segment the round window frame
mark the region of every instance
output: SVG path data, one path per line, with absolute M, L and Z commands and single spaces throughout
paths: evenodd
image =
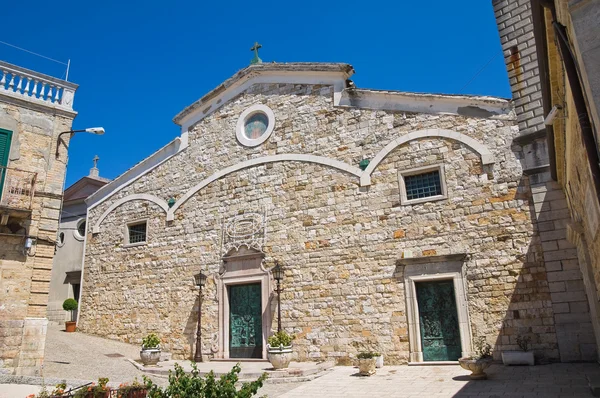
M 78 219 L 75 230 L 74 229 L 73 234 L 74 236 L 77 240 L 82 241 L 85 239 L 85 235 L 81 235 L 79 232 L 79 227 L 80 227 L 82 223 L 86 223 L 86 219 L 84 218 L 79 220 Z M 86 226 L 86 233 L 87 231 L 87 224 Z
M 236 128 L 236 138 L 241 145 L 248 147 L 255 147 L 264 143 L 270 136 L 274 130 L 275 126 L 275 116 L 273 111 L 267 105 L 257 104 L 249 107 L 239 117 Z M 259 138 L 253 139 L 248 138 L 245 133 L 245 125 L 248 120 L 257 113 L 261 113 L 267 116 L 268 122 L 267 128 L 263 134 Z

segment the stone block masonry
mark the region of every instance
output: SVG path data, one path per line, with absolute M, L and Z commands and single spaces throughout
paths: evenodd
M 18 76 L 36 76 L 36 82 L 53 82 L 53 87 L 65 87 L 63 93 L 71 99 L 76 85 L 39 74 L 0 62 L 2 73 L 11 73 L 16 80 L 13 86 L 0 85 L 0 129 L 11 131 L 12 137 L 10 148 L 8 168 L 23 170 L 36 174 L 36 182 L 33 188 L 33 199 L 30 212 L 23 216 L 10 215 L 8 225 L 0 226 L 0 373 L 27 375 L 39 375 L 43 363 L 47 323 L 46 308 L 49 281 L 58 224 L 58 217 L 66 168 L 64 147 L 58 160 L 55 155 L 58 134 L 71 129 L 72 121 L 76 114 L 71 108 L 55 100 L 53 95 L 44 100 L 44 95 L 25 95 L 15 87 L 25 88 L 25 83 L 17 85 Z M 33 246 L 29 252 L 24 251 L 24 236 L 33 237 Z M 0 211 L 11 211 L 5 206 L 0 204 Z M 5 75 L 3 81 L 12 81 Z M 68 146 L 69 136 L 64 138 Z
M 432 114 L 336 107 L 333 103 L 333 87 L 325 85 L 256 83 L 190 128 L 188 148 L 128 185 L 89 211 L 88 225 L 94 225 L 111 205 L 133 194 L 147 194 L 164 200 L 182 197 L 186 191 L 223 168 L 261 156 L 298 153 L 316 155 L 357 166 L 362 159 L 372 159 L 387 143 L 410 132 L 438 128 L 459 132 L 487 146 L 495 158 L 495 164 L 483 165 L 480 156 L 464 144 L 445 137 L 428 137 L 410 141 L 394 149 L 375 169 L 369 188 L 359 187 L 358 177 L 324 165 L 290 161 L 258 165 L 242 169 L 211 182 L 177 209 L 173 222 L 167 222 L 164 209 L 149 200 L 128 201 L 111 210 L 87 242 L 79 326 L 86 332 L 137 344 L 147 332 L 158 332 L 164 340 L 164 348 L 179 358 L 189 358 L 194 352 L 197 299 L 192 276 L 201 269 L 209 275 L 203 303 L 203 354 L 218 358 L 224 304 L 220 302 L 216 282 L 224 267 L 221 247 L 224 221 L 257 208 L 267 208 L 268 219 L 263 263 L 268 269 L 277 260 L 286 267 L 282 299 L 282 326 L 297 335 L 294 345 L 296 360 L 317 360 L 332 358 L 345 364 L 358 353 L 355 343 L 381 350 L 388 363 L 406 363 L 410 357 L 409 339 L 417 338 L 409 332 L 403 266 L 398 264 L 404 253 L 431 258 L 466 252 L 467 256 L 462 264 L 469 320 L 461 331 L 474 339 L 484 335 L 494 347 L 497 360 L 502 350 L 518 349 L 517 336 L 530 334 L 538 361 L 560 360 L 556 323 L 570 320 L 556 317 L 554 311 L 564 311 L 571 304 L 562 299 L 554 306 L 541 239 L 535 227 L 533 193 L 511 144 L 520 131 L 514 121 L 441 114 Z M 399 172 L 416 168 L 443 164 L 448 198 L 410 205 L 400 204 Z M 238 117 L 247 107 L 259 103 L 271 107 L 277 124 L 271 138 L 257 148 L 240 147 L 234 136 Z M 147 244 L 133 246 L 125 243 L 125 224 L 147 219 L 148 233 Z M 271 292 L 270 305 L 272 330 L 276 328 L 276 303 Z M 571 261 L 557 254 L 551 262 Z M 556 238 L 556 253 L 564 242 Z M 579 301 L 572 308 L 582 310 Z

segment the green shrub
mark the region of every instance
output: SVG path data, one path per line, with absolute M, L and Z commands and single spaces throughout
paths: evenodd
M 268 344 L 272 347 L 278 347 L 281 345 L 286 346 L 290 346 L 295 337 L 294 335 L 290 335 L 286 332 L 282 330 L 282 331 L 276 333 L 268 338 Z
M 370 351 L 364 351 L 366 352 L 361 352 L 357 355 L 357 359 L 371 359 L 377 357 L 381 356 L 380 355 L 379 353 Z
M 65 311 L 72 311 L 77 310 L 78 306 L 78 304 L 76 300 L 72 298 L 69 298 L 64 301 L 62 306 Z
M 186 374 L 182 367 L 176 363 L 175 366 L 175 371 L 169 371 L 169 385 L 163 389 L 155 384 L 147 376 L 142 376 L 145 382 L 148 398 L 185 398 L 189 397 L 208 398 L 248 398 L 254 396 L 263 385 L 264 381 L 268 376 L 265 372 L 255 381 L 243 383 L 238 391 L 236 384 L 239 380 L 238 376 L 241 370 L 238 362 L 229 373 L 220 377 L 220 379 L 216 379 L 213 371 L 204 377 L 199 376 L 199 372 L 195 363 L 192 363 L 192 370 L 191 374 Z
M 145 337 L 143 339 L 142 344 L 144 348 L 156 348 L 159 346 L 160 342 L 160 338 L 154 333 L 150 333 Z

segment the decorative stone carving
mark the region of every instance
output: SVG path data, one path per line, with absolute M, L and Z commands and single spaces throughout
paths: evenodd
M 244 211 L 243 213 L 231 216 L 223 221 L 222 238 L 222 254 L 224 255 L 233 249 L 237 250 L 242 246 L 260 251 L 262 251 L 266 236 L 267 214 L 267 210 L 264 206 L 263 208 L 249 211 Z

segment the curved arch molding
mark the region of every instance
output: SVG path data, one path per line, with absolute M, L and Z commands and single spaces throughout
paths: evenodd
M 237 171 L 250 167 L 267 163 L 286 161 L 295 161 L 319 164 L 347 172 L 360 178 L 363 172 L 360 168 L 349 165 L 343 162 L 325 157 L 312 155 L 300 154 L 281 154 L 262 157 L 241 162 L 218 171 L 202 181 L 187 191 L 185 195 L 181 197 L 167 213 L 167 221 L 172 221 L 176 210 L 197 192 L 212 182 L 219 179 L 224 176 Z
M 363 171 L 359 168 L 331 158 L 305 154 L 283 154 L 261 157 L 241 162 L 225 168 L 216 172 L 190 189 L 170 208 L 165 200 L 149 194 L 133 194 L 119 200 L 111 205 L 102 215 L 93 227 L 93 233 L 98 233 L 100 225 L 109 213 L 117 207 L 126 202 L 136 200 L 146 200 L 155 203 L 165 211 L 167 221 L 172 221 L 176 210 L 195 194 L 209 184 L 227 175 L 240 170 L 262 164 L 286 161 L 294 161 L 321 164 L 351 174 L 360 178 L 360 186 L 369 186 L 371 182 L 371 175 L 381 162 L 396 148 L 410 141 L 422 138 L 429 138 L 438 137 L 445 138 L 460 142 L 468 146 L 480 155 L 482 164 L 487 165 L 495 162 L 494 156 L 486 146 L 472 138 L 454 131 L 441 129 L 427 129 L 408 133 L 391 141 L 373 158 L 367 168 Z
M 486 146 L 471 138 L 461 133 L 449 130 L 439 129 L 426 129 L 424 130 L 414 131 L 397 138 L 386 145 L 371 161 L 362 174 L 360 184 L 362 186 L 370 185 L 370 176 L 380 163 L 396 148 L 410 141 L 422 138 L 440 137 L 458 141 L 468 146 L 480 155 L 482 164 L 487 165 L 495 162 L 494 156 Z
M 167 213 L 168 211 L 168 205 L 166 201 L 153 195 L 147 194 L 133 194 L 120 199 L 114 203 L 103 213 L 95 224 L 92 230 L 92 233 L 100 233 L 99 229 L 100 225 L 103 221 L 114 209 L 123 204 L 130 201 L 140 200 L 144 200 L 152 202 L 156 204 L 160 207 Z

